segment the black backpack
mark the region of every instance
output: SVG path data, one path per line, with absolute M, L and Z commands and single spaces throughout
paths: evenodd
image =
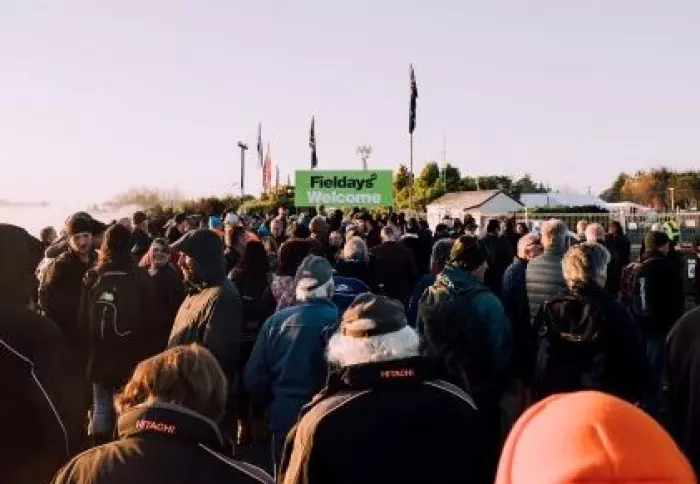
M 94 348 L 93 353 L 99 354 L 105 352 L 104 359 L 118 358 L 123 354 L 129 353 L 135 337 L 141 336 L 140 327 L 141 323 L 142 294 L 135 273 L 116 271 L 110 271 L 98 275 L 89 292 L 90 298 L 88 304 L 90 331 Z
M 605 383 L 608 365 L 608 322 L 603 310 L 575 295 L 562 295 L 542 305 L 535 319 L 535 328 L 539 328 L 537 343 L 533 388 L 536 399 L 541 399 L 553 394 L 590 389 L 595 390 L 605 390 Z M 574 326 L 571 322 L 580 315 L 586 315 L 585 323 Z

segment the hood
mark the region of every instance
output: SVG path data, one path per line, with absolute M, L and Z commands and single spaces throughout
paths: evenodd
M 36 284 L 36 280 L 34 272 L 42 258 L 43 249 L 40 241 L 32 236 L 25 230 L 17 226 L 6 224 L 0 224 L 0 299 L 19 303 L 24 305 L 29 303 Z
M 580 392 L 571 394 L 553 396 L 535 405 L 521 416 L 508 437 L 500 460 L 496 484 L 593 482 L 598 483 L 629 482 L 645 482 L 692 483 L 696 482 L 692 468 L 671 438 L 661 426 L 641 410 L 617 398 L 598 392 Z
M 224 256 L 224 246 L 221 237 L 213 231 L 208 229 L 199 229 L 187 233 L 171 246 L 172 248 L 194 259 L 199 265 L 201 270 L 202 282 L 210 284 L 215 283 L 219 283 L 226 278 L 226 260 Z
M 69 244 L 66 238 L 59 239 L 46 249 L 45 254 L 46 259 L 54 259 L 56 258 L 69 249 Z
M 436 278 L 448 287 L 454 288 L 458 290 L 463 290 L 475 288 L 480 286 L 484 286 L 484 284 L 470 273 L 454 265 L 447 265 L 440 275 Z

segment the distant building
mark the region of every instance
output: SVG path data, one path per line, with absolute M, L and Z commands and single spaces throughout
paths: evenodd
M 553 207 L 573 207 L 596 206 L 605 209 L 607 204 L 603 200 L 596 196 L 579 194 L 553 192 L 551 193 L 531 193 L 521 194 L 520 199 L 521 203 L 528 209 Z
M 431 229 L 448 219 L 452 220 L 456 218 L 462 220 L 466 214 L 470 214 L 476 221 L 480 228 L 484 228 L 489 218 L 503 216 L 523 211 L 523 205 L 499 190 L 482 190 L 480 191 L 469 191 L 448 193 L 427 205 L 427 221 Z
M 652 208 L 639 204 L 632 202 L 616 202 L 614 203 L 606 203 L 606 208 L 611 212 L 619 213 L 621 212 L 625 215 L 645 215 L 650 213 L 654 211 Z

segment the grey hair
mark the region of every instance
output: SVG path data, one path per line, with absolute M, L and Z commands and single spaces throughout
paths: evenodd
M 364 261 L 369 259 L 369 251 L 366 242 L 360 236 L 353 236 L 347 240 L 343 249 L 342 256 L 343 259 L 349 261 Z
M 586 241 L 589 242 L 601 242 L 605 240 L 605 233 L 604 229 L 599 223 L 594 223 L 587 226 L 585 231 Z
M 381 237 L 382 241 L 395 241 L 397 240 L 399 235 L 395 229 L 389 226 L 387 226 L 381 229 Z
M 601 286 L 604 286 L 607 276 L 607 268 L 611 258 L 609 251 L 603 245 L 593 242 L 585 242 L 585 243 L 574 246 L 565 254 L 562 263 L 563 276 L 568 286 L 573 287 L 588 282 L 595 282 Z
M 539 235 L 533 233 L 529 233 L 519 238 L 517 246 L 517 257 L 521 259 L 526 259 L 528 255 L 527 252 L 530 247 L 534 244 L 541 244 L 541 240 Z
M 419 356 L 419 337 L 417 332 L 409 326 L 405 327 L 397 331 L 377 336 L 360 338 L 347 336 L 337 331 L 330 339 L 328 343 L 327 356 L 329 363 L 344 367 L 359 364 L 397 360 Z
M 453 240 L 449 239 L 442 239 L 438 241 L 433 245 L 430 261 L 431 266 L 447 264 L 449 262 L 451 250 L 454 244 Z
M 545 249 L 549 248 L 558 249 L 563 251 L 567 249 L 568 245 L 568 228 L 561 220 L 555 219 L 549 219 L 542 224 L 541 229 L 541 242 Z

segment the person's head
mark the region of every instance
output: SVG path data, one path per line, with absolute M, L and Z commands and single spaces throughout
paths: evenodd
M 541 229 L 541 241 L 544 249 L 549 249 L 562 251 L 566 251 L 569 245 L 568 228 L 561 220 L 553 219 L 549 219 L 542 224 Z
M 170 262 L 171 250 L 167 240 L 160 238 L 153 240 L 149 250 L 151 266 L 156 269 L 160 269 L 166 266 Z
M 279 218 L 275 218 L 270 223 L 270 228 L 272 236 L 278 239 L 282 237 L 284 233 L 284 221 Z
M 131 219 L 127 217 L 123 217 L 125 218 L 122 218 L 116 223 L 123 226 L 129 230 L 131 231 L 133 228 Z
M 520 238 L 517 245 L 517 257 L 522 260 L 529 261 L 535 258 L 543 252 L 543 248 L 541 244 L 540 237 L 536 234 L 528 233 Z
M 436 275 L 440 273 L 450 260 L 451 252 L 454 242 L 450 239 L 443 239 L 434 243 L 432 249 L 430 261 L 431 267 L 431 272 Z
M 41 230 L 40 235 L 40 240 L 44 245 L 49 246 L 55 242 L 58 237 L 57 233 L 54 227 L 46 227 Z
M 328 224 L 324 216 L 318 215 L 313 217 L 310 223 L 310 231 L 312 236 L 319 237 L 325 237 L 328 232 Z
M 587 242 L 570 247 L 562 261 L 562 269 L 565 282 L 571 288 L 594 283 L 599 286 L 604 286 L 607 278 L 607 267 L 611 258 L 610 254 L 606 248 L 601 244 L 593 242 Z
M 185 214 L 183 213 L 177 213 L 174 217 L 174 224 L 178 231 L 183 234 L 188 230 L 187 218 Z
M 500 222 L 496 219 L 490 219 L 487 224 L 486 231 L 488 234 L 492 234 L 497 235 L 500 233 Z
M 622 225 L 620 222 L 615 220 L 610 223 L 609 229 L 609 233 L 614 236 L 622 236 L 624 233 Z
M 241 268 L 245 271 L 256 272 L 265 275 L 269 272 L 269 260 L 267 251 L 262 241 L 255 240 L 251 240 L 247 242 L 244 254 L 241 263 Z
M 330 246 L 335 248 L 339 248 L 343 246 L 343 235 L 338 231 L 334 231 L 330 233 L 329 238 L 329 244 Z
M 362 224 L 361 226 L 364 233 L 368 233 L 374 229 L 375 225 L 375 221 L 373 217 L 368 213 L 363 213 L 360 217 L 361 222 L 362 220 Z
M 305 239 L 309 238 L 310 234 L 309 228 L 303 222 L 299 221 L 293 221 L 289 226 L 288 230 L 291 237 L 301 239 Z
M 45 249 L 39 240 L 29 234 L 25 229 L 12 225 L 0 223 L 0 283 L 0 301 L 10 301 L 15 304 L 26 306 L 37 296 L 38 282 L 35 271 L 43 256 Z M 10 317 L 6 315 L 2 317 Z
M 132 218 L 133 228 L 138 229 L 145 231 L 147 230 L 147 225 L 148 217 L 144 212 L 138 211 L 133 214 Z
M 233 232 L 235 228 L 239 226 L 240 222 L 238 215 L 232 212 L 226 214 L 223 222 L 224 232 L 225 234 L 229 234 Z
M 224 247 L 220 236 L 215 232 L 208 229 L 197 229 L 186 234 L 172 245 L 173 249 L 178 250 L 181 254 L 179 264 L 182 269 L 187 281 L 196 285 L 221 283 L 226 277 L 226 261 L 224 257 Z
M 576 228 L 578 236 L 579 235 L 583 235 L 587 232 L 586 231 L 588 224 L 589 223 L 585 220 L 579 220 L 577 223 Z
M 397 231 L 391 226 L 387 226 L 382 228 L 380 233 L 382 242 L 393 242 L 398 240 L 399 235 Z
M 91 217 L 86 217 L 81 214 L 70 218 L 66 222 L 64 230 L 68 238 L 70 249 L 81 256 L 87 255 L 92 249 L 92 241 L 94 229 L 94 223 Z
M 696 483 L 692 468 L 669 434 L 651 417 L 635 406 L 613 396 L 602 393 L 586 391 L 551 396 L 529 408 L 518 420 L 509 434 L 501 455 L 495 484 L 640 482 L 655 483 Z
M 242 254 L 244 250 L 245 238 L 246 233 L 244 228 L 238 225 L 227 229 L 224 235 L 224 241 L 226 249 L 238 249 Z
M 332 299 L 334 292 L 334 285 L 333 276 L 334 270 L 326 258 L 313 255 L 308 255 L 302 262 L 297 271 L 295 277 L 294 282 L 296 293 L 296 300 L 302 302 L 317 299 Z
M 365 240 L 357 236 L 353 236 L 347 240 L 342 253 L 342 259 L 348 261 L 365 263 L 369 261 L 369 251 Z
M 397 360 L 419 356 L 419 340 L 417 332 L 407 324 L 403 304 L 385 296 L 365 293 L 358 296 L 343 314 L 340 327 L 328 342 L 327 357 L 331 364 L 343 367 L 360 364 Z
M 605 230 L 600 224 L 596 223 L 592 223 L 587 226 L 585 230 L 585 237 L 587 242 L 598 243 L 603 243 L 605 240 Z
M 121 268 L 128 268 L 134 265 L 134 259 L 131 251 L 132 247 L 131 241 L 132 235 L 128 228 L 118 224 L 110 227 L 105 232 L 98 259 L 97 267 L 103 267 L 109 264 Z
M 290 239 L 281 245 L 279 249 L 279 263 L 277 273 L 280 276 L 295 276 L 296 273 L 302 261 L 311 253 L 312 245 L 309 241 L 300 239 Z
M 279 206 L 281 207 L 278 207 L 278 217 L 286 218 L 288 214 L 288 210 L 287 207 L 283 206 Z
M 219 423 L 224 414 L 227 395 L 227 380 L 215 357 L 203 346 L 193 344 L 188 346 L 176 346 L 139 363 L 129 381 L 121 392 L 115 398 L 115 407 L 119 416 L 138 405 L 161 402 L 181 406 Z
M 521 236 L 523 236 L 529 233 L 530 232 L 529 228 L 526 223 L 522 222 L 520 222 L 516 224 L 516 228 L 515 229 L 517 234 Z
M 664 254 L 667 254 L 670 248 L 670 241 L 668 237 L 664 232 L 656 231 L 652 231 L 646 235 L 645 240 L 645 250 L 651 252 L 660 252 Z
M 483 282 L 486 270 L 488 269 L 488 265 L 487 261 L 489 254 L 488 250 L 484 242 L 474 235 L 462 235 L 453 244 L 450 255 L 450 263 L 470 273 Z

